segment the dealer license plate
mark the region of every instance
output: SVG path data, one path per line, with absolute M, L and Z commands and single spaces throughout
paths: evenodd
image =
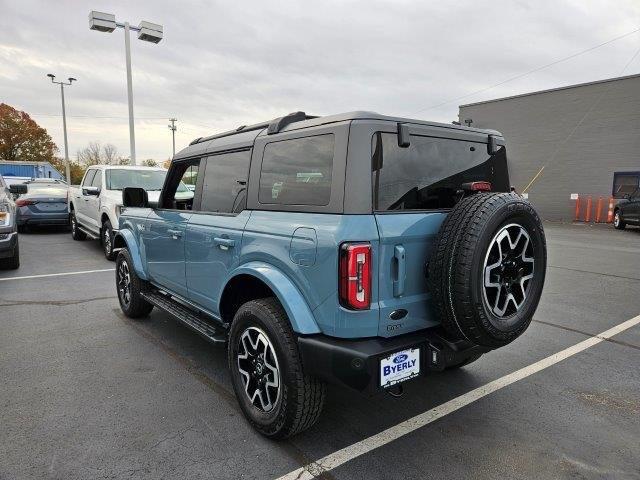
M 420 375 L 420 348 L 413 348 L 394 353 L 380 360 L 380 386 L 386 388 Z

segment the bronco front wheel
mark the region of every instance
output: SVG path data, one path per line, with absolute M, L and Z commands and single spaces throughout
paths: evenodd
M 323 406 L 325 395 L 325 386 L 323 382 L 304 373 L 295 337 L 283 308 L 274 297 L 251 301 L 241 306 L 234 318 L 229 335 L 228 359 L 234 390 L 241 408 L 245 416 L 255 429 L 266 436 L 279 439 L 291 436 L 309 428 L 317 421 Z
M 127 317 L 134 318 L 138 318 L 146 316 L 152 311 L 153 305 L 146 301 L 141 294 L 144 283 L 137 275 L 133 267 L 133 263 L 129 252 L 125 249 L 119 251 L 116 261 L 116 285 L 117 293 L 120 305 L 123 312 Z

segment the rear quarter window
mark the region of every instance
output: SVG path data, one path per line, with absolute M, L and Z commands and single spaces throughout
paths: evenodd
M 397 134 L 379 132 L 373 136 L 372 147 L 372 177 L 374 210 L 379 211 L 448 209 L 453 207 L 462 197 L 462 185 L 467 182 L 482 181 L 491 182 L 493 191 L 504 192 L 509 191 L 509 182 L 506 158 L 506 149 L 503 145 L 496 154 L 490 155 L 487 151 L 487 144 L 474 142 L 423 136 L 411 135 L 409 148 L 402 148 L 398 146 Z
M 263 204 L 298 205 L 307 205 L 324 206 L 329 204 L 331 193 L 331 186 L 335 141 L 334 134 L 326 134 L 310 137 L 300 138 L 270 143 L 265 146 L 260 177 L 259 202 Z

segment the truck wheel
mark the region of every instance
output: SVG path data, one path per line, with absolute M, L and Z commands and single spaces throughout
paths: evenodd
M 283 308 L 275 298 L 266 298 L 248 302 L 241 306 L 234 318 L 229 334 L 228 359 L 234 390 L 244 415 L 254 428 L 266 436 L 279 439 L 287 438 L 311 427 L 319 418 L 325 398 L 325 383 L 304 373 L 295 337 Z
M 79 229 L 77 223 L 77 222 L 74 211 L 72 211 L 70 215 L 70 220 L 71 232 L 73 240 L 80 241 L 82 241 L 86 239 L 86 234 Z
M 144 287 L 144 282 L 136 275 L 129 252 L 125 248 L 119 252 L 116 262 L 116 285 L 119 302 L 122 310 L 125 315 L 130 318 L 139 318 L 147 316 L 153 310 L 153 305 L 148 302 L 141 296 L 141 292 Z
M 0 260 L 0 268 L 12 270 L 18 269 L 20 265 L 19 244 L 16 245 L 13 256 L 2 260 Z
M 496 348 L 508 344 L 524 332 L 530 323 L 541 296 L 546 270 L 546 240 L 540 219 L 531 205 L 518 195 L 510 193 L 475 194 L 459 202 L 444 221 L 434 243 L 428 267 L 428 283 L 436 313 L 440 318 L 444 329 L 458 339 L 465 339 L 478 345 Z
M 111 224 L 108 219 L 103 222 L 101 233 L 101 238 L 103 249 L 104 254 L 107 260 L 114 260 L 116 256 L 113 250 L 113 232 Z
M 614 215 L 614 219 L 613 224 L 615 228 L 621 230 L 625 229 L 626 225 L 626 223 L 624 222 L 620 213 L 620 210 L 616 210 Z

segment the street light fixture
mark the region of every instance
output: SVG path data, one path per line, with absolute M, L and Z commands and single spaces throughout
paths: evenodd
M 65 177 L 68 185 L 71 185 L 70 169 L 68 149 L 67 131 L 66 122 L 66 111 L 65 107 L 64 86 L 70 86 L 73 82 L 78 80 L 70 76 L 68 79 L 68 83 L 63 81 L 55 81 L 55 75 L 50 73 L 46 75 L 51 79 L 52 83 L 60 85 L 61 95 L 62 110 L 63 124 L 64 144 L 65 152 Z
M 136 166 L 135 140 L 134 123 L 131 60 L 129 31 L 132 30 L 138 32 L 138 39 L 158 44 L 163 38 L 163 29 L 162 25 L 141 21 L 137 27 L 131 25 L 127 22 L 122 23 L 116 21 L 115 15 L 96 11 L 91 11 L 89 15 L 89 21 L 90 29 L 103 32 L 109 33 L 113 32 L 116 28 L 123 28 L 125 35 L 125 42 L 128 100 L 130 141 L 130 148 L 131 164 Z

